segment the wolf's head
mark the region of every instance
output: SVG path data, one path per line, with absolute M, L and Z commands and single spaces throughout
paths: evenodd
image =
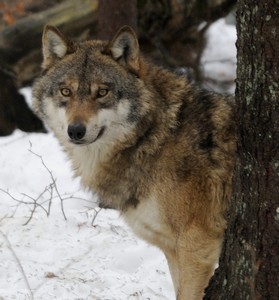
M 67 39 L 56 27 L 46 26 L 43 35 L 43 72 L 41 77 L 35 82 L 33 90 L 33 107 L 37 114 L 43 119 L 56 134 L 63 144 L 67 143 L 79 145 L 88 145 L 101 140 L 105 141 L 120 140 L 132 130 L 136 125 L 141 116 L 147 113 L 145 104 L 139 103 L 139 94 L 146 94 L 145 98 L 149 98 L 140 77 L 140 66 L 139 45 L 134 31 L 128 26 L 122 27 L 111 41 L 88 41 L 77 43 Z

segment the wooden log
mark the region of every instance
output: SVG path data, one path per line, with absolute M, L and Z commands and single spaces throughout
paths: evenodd
M 0 68 L 4 64 L 15 72 L 21 85 L 32 80 L 38 73 L 41 59 L 41 37 L 44 26 L 48 23 L 57 26 L 68 35 L 75 37 L 79 36 L 89 28 L 93 30 L 95 28 L 96 18 L 96 13 L 98 6 L 98 0 L 68 0 L 46 10 L 31 15 L 19 20 L 12 25 L 6 27 L 0 34 Z

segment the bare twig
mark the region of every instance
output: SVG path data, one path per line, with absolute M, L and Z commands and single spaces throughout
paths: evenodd
M 20 140 L 24 139 L 27 135 L 27 133 L 23 133 L 21 136 L 14 138 L 4 143 L 1 143 L 1 147 L 7 146 L 11 144 L 19 141 Z
M 41 208 L 46 214 L 48 217 L 50 214 L 51 207 L 52 205 L 52 201 L 54 197 L 54 191 L 59 199 L 60 199 L 61 210 L 63 214 L 65 220 L 67 220 L 64 209 L 63 204 L 63 200 L 64 200 L 61 195 L 56 184 L 56 180 L 53 175 L 51 171 L 47 166 L 42 158 L 43 157 L 32 151 L 32 145 L 30 141 L 30 147 L 29 151 L 34 155 L 39 158 L 42 164 L 49 174 L 51 179 L 51 183 L 45 187 L 43 191 L 35 198 L 27 194 L 23 193 L 22 192 L 23 199 L 20 200 L 15 197 L 10 193 L 0 188 L 0 192 L 1 191 L 5 193 L 11 198 L 15 201 L 20 204 L 30 205 L 32 206 L 31 211 L 31 213 L 28 219 L 23 225 L 27 225 L 32 219 L 35 212 L 37 208 Z M 42 202 L 41 200 L 46 196 L 47 194 L 47 200 Z M 48 202 L 48 207 L 46 208 L 44 207 L 44 203 Z M 27 197 L 29 201 L 23 200 Z
M 30 295 L 30 299 L 34 299 L 32 291 L 26 275 L 24 270 L 19 259 L 16 254 L 12 247 L 12 246 L 8 238 L 5 234 L 5 233 L 0 230 L 0 232 L 4 239 L 6 243 L 8 248 L 13 256 L 19 268 L 23 278 L 26 286 L 29 291 Z
M 5 215 L 0 219 L 0 224 L 4 219 L 8 218 L 8 216 L 7 214 Z
M 94 223 L 98 215 L 102 209 L 103 208 L 95 207 L 96 208 L 88 207 L 84 207 L 88 209 L 87 210 L 83 212 L 80 213 L 85 214 L 86 214 L 87 218 L 89 218 L 89 212 L 93 211 L 94 213 L 94 215 L 91 222 L 91 226 L 93 226 L 94 228 L 95 224 Z
M 49 211 L 40 203 L 38 202 L 43 195 L 48 191 L 48 187 L 46 187 L 42 193 L 41 192 L 37 198 L 34 198 L 26 194 L 22 193 L 23 196 L 28 198 L 33 201 L 28 201 L 20 200 L 14 197 L 11 193 L 0 188 L 0 192 L 1 191 L 6 194 L 12 199 L 19 204 L 32 205 L 31 214 L 28 219 L 23 225 L 27 225 L 31 220 L 38 206 L 40 208 L 46 213 L 47 217 L 49 215 Z M 49 200 L 48 198 L 49 203 L 51 203 L 51 196 Z
M 42 209 L 46 213 L 47 217 L 50 215 L 52 204 L 54 199 L 58 198 L 60 201 L 61 210 L 64 218 L 66 221 L 67 219 L 65 212 L 63 203 L 67 200 L 73 199 L 77 199 L 88 202 L 93 203 L 87 199 L 76 197 L 71 193 L 67 194 L 61 194 L 58 188 L 56 180 L 53 175 L 52 171 L 48 167 L 45 162 L 42 156 L 36 153 L 32 149 L 32 143 L 30 142 L 30 149 L 28 149 L 30 153 L 39 158 L 43 166 L 49 174 L 51 181 L 43 190 L 37 197 L 33 197 L 25 193 L 20 194 L 24 197 L 21 199 L 19 199 L 14 196 L 7 190 L 0 188 L 0 192 L 2 192 L 6 194 L 19 205 L 23 204 L 29 206 L 30 206 L 30 214 L 27 220 L 23 225 L 27 225 L 32 219 L 37 209 Z M 95 214 L 91 224 L 93 224 L 99 212 L 99 211 L 95 210 Z
M 91 226 L 95 226 L 94 223 L 98 215 L 102 209 L 103 208 L 94 208 L 93 211 L 94 209 L 94 214 L 93 218 L 91 222 Z
M 236 65 L 236 62 L 234 58 L 230 57 L 230 58 L 217 59 L 211 60 L 206 60 L 202 61 L 203 66 L 204 64 L 219 63 L 229 63 L 233 65 Z
M 33 151 L 32 150 L 32 144 L 29 140 L 30 147 L 29 152 L 36 156 L 40 159 L 42 164 L 49 174 L 51 178 L 53 186 L 53 187 L 55 190 L 57 195 L 60 200 L 61 210 L 65 220 L 67 220 L 67 218 L 64 209 L 63 203 L 63 199 L 60 194 L 60 193 L 57 187 L 56 180 L 53 175 L 51 170 L 48 168 L 43 159 L 41 155 L 38 154 Z

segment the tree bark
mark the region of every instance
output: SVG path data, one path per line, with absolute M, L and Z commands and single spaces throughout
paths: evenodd
M 98 11 L 98 25 L 97 38 L 103 40 L 110 40 L 115 35 L 116 31 L 122 27 L 122 26 L 127 25 L 131 26 L 133 29 L 137 31 L 137 0 L 123 0 L 119 1 L 111 0 L 103 0 L 99 2 Z
M 234 179 L 234 189 L 231 206 L 229 210 L 228 225 L 219 267 L 211 281 L 204 299 L 218 300 L 245 299 L 257 299 L 276 300 L 279 296 L 279 149 L 279 30 L 279 4 L 277 0 L 264 0 L 256 2 L 252 0 L 239 0 L 237 9 L 238 59 L 236 99 L 238 134 L 238 145 L 236 169 Z

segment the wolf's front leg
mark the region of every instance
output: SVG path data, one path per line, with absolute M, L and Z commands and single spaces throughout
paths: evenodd
M 174 288 L 176 294 L 177 296 L 179 285 L 179 270 L 177 256 L 176 251 L 177 250 L 168 248 L 169 249 L 163 249 L 163 251 L 167 259 L 168 264 L 172 280 Z
M 204 292 L 214 271 L 215 265 L 218 260 L 222 242 L 222 237 L 217 237 L 209 233 L 197 228 L 192 228 L 179 238 L 177 245 L 177 263 L 178 273 L 177 300 L 203 300 Z

